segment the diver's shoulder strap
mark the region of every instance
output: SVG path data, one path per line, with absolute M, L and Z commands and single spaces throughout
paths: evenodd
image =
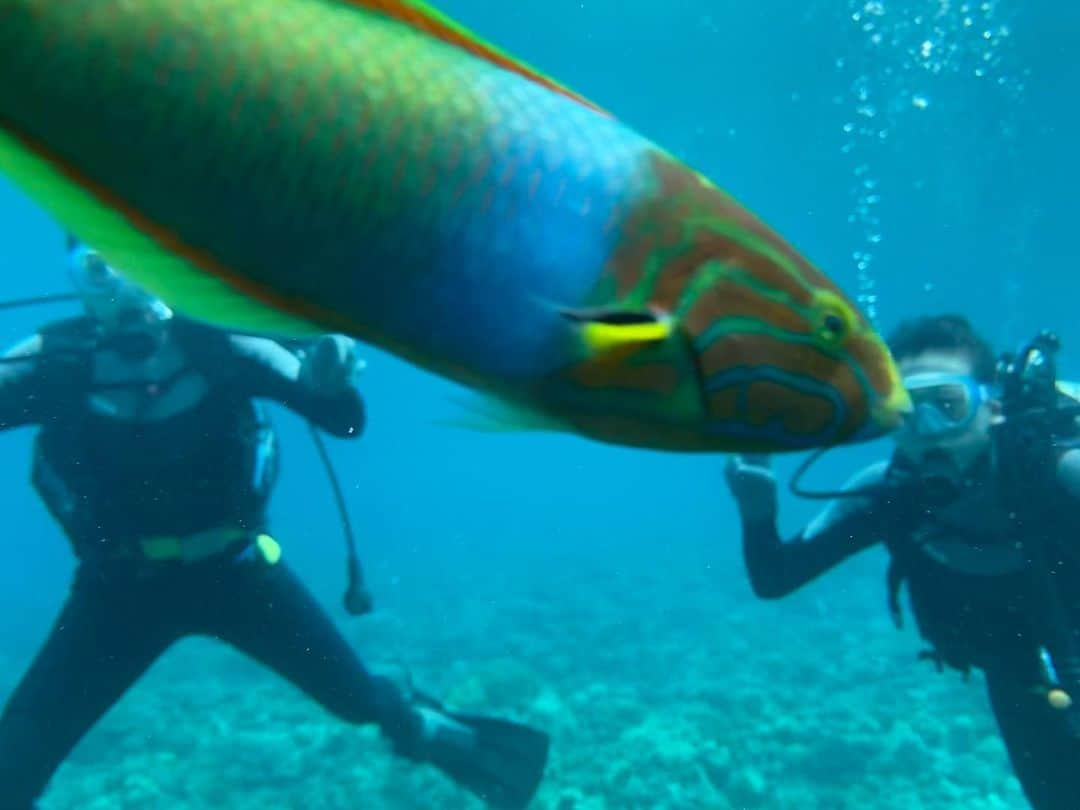
M 234 333 L 199 321 L 174 315 L 170 327 L 173 340 L 180 346 L 189 364 L 212 380 L 221 380 L 223 376 L 227 378 L 234 366 L 233 361 L 236 355 L 234 340 Z
M 90 353 L 97 347 L 100 335 L 99 327 L 93 319 L 86 317 L 75 317 L 48 323 L 37 329 L 42 341 L 40 353 L 45 356 L 61 352 L 71 354 L 82 352 Z
M 76 317 L 48 323 L 38 328 L 37 333 L 40 337 L 38 356 L 39 368 L 52 378 L 62 382 L 66 385 L 85 382 L 88 386 L 92 370 L 91 359 L 100 342 L 99 325 L 92 318 Z
M 231 339 L 231 333 L 179 315 L 174 315 L 170 325 L 173 338 L 178 341 L 191 358 L 195 359 L 207 356 L 214 356 L 227 347 Z

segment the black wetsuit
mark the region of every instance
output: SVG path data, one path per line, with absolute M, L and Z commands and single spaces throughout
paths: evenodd
M 338 716 L 353 723 L 379 722 L 385 729 L 398 721 L 404 706 L 397 690 L 386 680 L 370 675 L 331 621 L 285 563 L 260 552 L 253 538 L 267 530 L 265 506 L 274 478 L 273 458 L 259 453 L 270 427 L 259 420 L 253 398 L 263 398 L 283 404 L 336 436 L 359 436 L 365 419 L 361 397 L 353 390 L 324 397 L 282 370 L 287 350 L 269 341 L 231 336 L 178 320 L 170 328 L 189 363 L 162 387 L 194 374 L 204 393 L 193 407 L 157 422 L 117 420 L 88 406 L 94 387 L 87 341 L 93 346 L 95 324 L 77 320 L 46 331 L 40 359 L 4 367 L 0 379 L 0 429 L 39 425 L 34 482 L 67 534 L 80 561 L 68 599 L 50 635 L 0 716 L 0 806 L 7 810 L 31 807 L 59 765 L 80 738 L 172 643 L 192 633 L 220 638 L 273 669 Z M 148 561 L 137 552 L 139 540 L 148 536 L 182 536 L 222 526 L 240 527 L 242 535 L 230 548 L 199 562 Z
M 921 635 L 932 644 L 931 659 L 962 670 L 977 668 L 985 673 L 991 704 L 1015 771 L 1032 806 L 1038 810 L 1075 810 L 1080 807 L 1080 738 L 1071 730 L 1065 712 L 1051 708 L 1046 695 L 1051 682 L 1040 651 L 1050 643 L 1043 604 L 1015 543 L 1017 529 L 996 491 L 988 460 L 959 491 L 944 500 L 920 483 L 899 459 L 867 469 L 851 483 L 852 488 L 896 480 L 907 482 L 874 495 L 834 501 L 819 517 L 788 542 L 781 541 L 774 521 L 743 523 L 744 554 L 753 590 L 763 598 L 778 598 L 792 592 L 858 552 L 880 542 L 889 551 L 890 608 L 900 621 L 899 590 L 906 583 L 910 605 Z M 1076 529 L 1080 504 L 1068 491 L 1080 491 L 1059 481 L 1045 491 L 1024 492 L 1029 533 L 1040 532 L 1049 540 L 1055 580 L 1060 581 L 1070 628 L 1080 627 L 1080 541 Z

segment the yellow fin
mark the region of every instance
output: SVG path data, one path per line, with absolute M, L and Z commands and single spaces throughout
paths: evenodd
M 672 333 L 671 322 L 652 313 L 630 310 L 603 309 L 587 311 L 564 311 L 564 316 L 580 325 L 583 338 L 587 346 L 596 353 L 605 353 L 611 350 L 665 341 Z
M 310 322 L 258 302 L 180 256 L 166 250 L 151 236 L 138 228 L 130 218 L 75 179 L 76 172 L 67 171 L 5 130 L 0 128 L 0 171 L 67 230 L 99 252 L 110 265 L 184 315 L 219 327 L 282 336 L 309 337 L 328 331 Z
M 602 323 L 591 323 L 586 325 L 583 330 L 586 342 L 594 351 L 603 352 L 631 344 L 641 344 L 664 341 L 670 334 L 670 328 L 666 323 L 659 323 L 624 325 L 614 325 Z

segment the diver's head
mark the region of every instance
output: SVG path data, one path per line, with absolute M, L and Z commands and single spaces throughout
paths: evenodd
M 946 314 L 917 318 L 901 323 L 890 337 L 889 344 L 914 407 L 902 426 L 894 435 L 900 454 L 914 463 L 942 467 L 963 473 L 990 449 L 990 428 L 1000 413 L 1000 404 L 991 391 L 995 368 L 995 356 L 990 346 L 963 316 Z
M 174 313 L 164 303 L 128 280 L 107 264 L 95 250 L 69 235 L 67 241 L 68 270 L 71 281 L 89 316 L 98 321 L 108 345 L 123 354 L 136 358 L 149 355 L 160 346 L 164 338 L 167 323 Z

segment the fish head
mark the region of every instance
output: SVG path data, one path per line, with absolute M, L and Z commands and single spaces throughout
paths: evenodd
M 709 261 L 699 270 L 692 294 L 675 309 L 654 302 L 642 307 L 627 306 L 563 313 L 577 326 L 588 351 L 570 374 L 576 392 L 589 390 L 603 407 L 587 411 L 577 407 L 575 428 L 585 433 L 630 444 L 673 450 L 775 453 L 810 449 L 871 440 L 898 428 L 911 403 L 887 346 L 857 308 L 834 287 L 822 287 L 807 291 L 805 296 L 788 300 L 781 291 L 757 284 L 729 265 Z
M 857 307 L 831 284 L 811 286 L 798 296 L 788 296 L 782 288 L 772 288 L 742 274 L 720 272 L 684 325 L 698 370 L 703 400 L 703 429 L 722 443 L 745 451 L 772 452 L 794 451 L 873 440 L 898 428 L 912 406 L 888 347 Z M 710 299 L 716 305 L 708 313 Z
M 730 452 L 786 452 L 868 441 L 898 428 L 911 403 L 891 353 L 868 319 L 839 287 L 746 208 L 698 174 L 670 159 L 657 158 L 655 191 L 627 222 L 609 276 L 615 284 L 610 300 L 622 310 L 667 326 L 629 358 L 639 376 L 619 375 L 622 388 L 664 393 L 667 413 L 689 447 Z M 640 370 L 648 365 L 656 370 L 649 377 Z

